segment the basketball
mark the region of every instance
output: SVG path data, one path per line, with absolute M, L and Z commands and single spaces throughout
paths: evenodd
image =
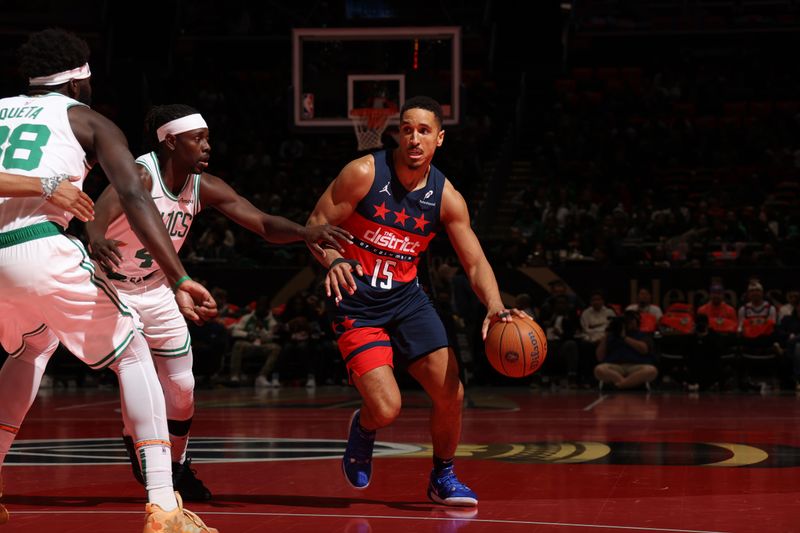
M 520 378 L 530 375 L 539 369 L 544 362 L 547 352 L 547 346 L 546 335 L 540 326 L 532 319 L 512 316 L 512 322 L 495 321 L 490 325 L 485 342 L 485 351 L 487 358 L 494 369 L 506 376 L 514 378 Z

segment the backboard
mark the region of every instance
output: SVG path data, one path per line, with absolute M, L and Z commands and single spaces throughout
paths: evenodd
M 381 27 L 377 28 L 299 28 L 293 30 L 293 59 L 292 122 L 295 127 L 306 128 L 352 127 L 350 111 L 355 108 L 394 106 L 399 109 L 407 97 L 425 95 L 435 98 L 443 106 L 444 125 L 457 125 L 460 119 L 461 51 L 461 27 Z M 399 115 L 395 115 L 389 123 L 396 123 Z

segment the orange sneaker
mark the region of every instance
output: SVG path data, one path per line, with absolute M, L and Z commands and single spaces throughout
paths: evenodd
M 206 526 L 200 517 L 190 511 L 184 509 L 180 495 L 177 491 L 175 494 L 177 500 L 178 506 L 175 510 L 168 512 L 164 511 L 156 504 L 150 503 L 146 504 L 146 511 L 145 524 L 143 533 L 218 533 L 217 529 Z
M 9 514 L 6 508 L 0 503 L 0 525 L 5 524 L 9 519 Z M 3 486 L 2 475 L 0 475 L 0 498 L 2 498 L 3 490 Z

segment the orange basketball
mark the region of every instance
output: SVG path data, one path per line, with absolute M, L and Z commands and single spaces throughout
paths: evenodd
M 513 316 L 511 322 L 495 321 L 490 325 L 485 342 L 485 352 L 490 364 L 500 373 L 511 378 L 521 378 L 531 374 L 540 368 L 544 361 L 547 353 L 547 346 L 546 335 L 540 326 L 531 319 Z

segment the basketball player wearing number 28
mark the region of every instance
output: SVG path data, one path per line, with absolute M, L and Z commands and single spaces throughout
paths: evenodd
M 436 149 L 443 144 L 442 111 L 438 102 L 424 95 L 408 99 L 402 107 L 398 148 L 363 156 L 348 163 L 323 193 L 307 223 L 339 225 L 353 235 L 353 243 L 344 246 L 343 254 L 333 250 L 318 259 L 328 270 L 325 284 L 334 331 L 352 382 L 361 394 L 362 404 L 350 419 L 348 441 L 341 467 L 348 483 L 359 490 L 367 487 L 371 479 L 373 446 L 377 430 L 391 424 L 401 412 L 401 394 L 393 373 L 395 362 L 404 365 L 432 399 L 431 426 L 434 457 L 427 493 L 435 503 L 457 506 L 477 506 L 478 496 L 455 476 L 453 462 L 461 431 L 463 387 L 459 379 L 456 359 L 447 339 L 444 326 L 417 280 L 417 263 L 437 231 L 444 227 L 476 293 L 488 310 L 483 326 L 484 339 L 491 319 L 510 320 L 510 315 L 528 316 L 519 310 L 504 308 L 495 277 L 470 224 L 466 203 L 447 178 L 431 162 Z

